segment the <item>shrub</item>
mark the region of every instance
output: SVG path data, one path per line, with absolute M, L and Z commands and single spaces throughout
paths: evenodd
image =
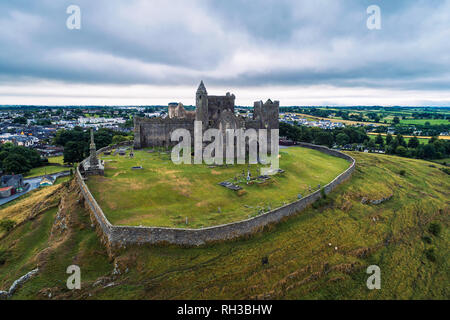
M 10 252 L 6 250 L 0 249 L 0 266 L 5 264 L 8 259 L 10 255 Z
M 450 169 L 448 168 L 443 168 L 439 169 L 441 170 L 448 175 L 450 175 Z
M 405 170 L 400 170 L 399 174 L 402 176 L 405 176 L 406 172 Z
M 431 233 L 435 236 L 439 236 L 441 232 L 441 225 L 438 223 L 431 223 L 428 229 L 430 233 Z
M 16 223 L 14 221 L 10 220 L 2 220 L 0 223 L 0 228 L 7 232 L 11 231 L 14 227 Z
M 430 244 L 432 243 L 432 241 L 431 237 L 427 236 L 423 236 L 422 239 L 425 243 Z
M 437 258 L 435 253 L 434 248 L 430 248 L 425 251 L 425 254 L 428 260 L 432 261 L 430 262 L 435 262 Z
M 334 202 L 331 198 L 327 197 L 329 198 L 321 198 L 316 201 L 312 204 L 312 207 L 315 209 L 317 209 L 328 206 L 331 206 Z

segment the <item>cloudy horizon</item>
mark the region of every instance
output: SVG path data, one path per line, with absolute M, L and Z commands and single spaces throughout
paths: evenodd
M 237 105 L 253 105 L 253 101 L 271 99 L 280 101 L 281 105 L 311 105 L 350 106 L 359 105 L 450 106 L 450 0 L 388 1 L 384 0 L 358 1 L 329 0 L 307 1 L 281 0 L 184 1 L 180 0 L 86 1 L 33 1 L 18 0 L 0 2 L 0 105 L 165 105 L 172 101 L 194 104 L 196 86 L 203 80 L 210 94 L 235 93 Z M 366 7 L 375 4 L 381 8 L 381 30 L 368 30 Z M 70 30 L 66 27 L 67 9 L 72 4 L 81 8 L 81 30 Z

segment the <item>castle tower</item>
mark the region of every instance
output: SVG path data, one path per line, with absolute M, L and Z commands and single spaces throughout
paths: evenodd
M 98 161 L 96 151 L 96 146 L 94 140 L 94 133 L 92 128 L 91 127 L 90 134 L 91 138 L 90 147 L 90 158 L 89 163 L 90 161 L 90 167 L 94 167 L 98 166 Z
M 203 82 L 202 80 L 196 92 L 196 118 L 194 118 L 198 121 L 202 121 L 204 130 L 208 125 L 208 94 Z

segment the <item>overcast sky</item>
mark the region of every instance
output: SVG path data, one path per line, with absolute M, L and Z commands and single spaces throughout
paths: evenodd
M 253 100 L 279 99 L 282 105 L 450 105 L 450 0 L 307 0 L 126 0 L 71 0 L 1 0 L 0 5 L 0 104 L 79 105 L 142 105 L 165 104 L 174 101 L 193 105 L 198 84 L 203 79 L 210 94 L 235 93 L 237 105 L 253 105 Z M 81 7 L 81 30 L 70 30 L 66 27 L 67 7 L 73 4 Z M 374 4 L 381 8 L 381 30 L 368 30 L 366 8 Z

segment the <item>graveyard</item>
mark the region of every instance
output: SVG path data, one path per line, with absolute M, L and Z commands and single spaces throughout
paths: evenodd
M 89 188 L 110 222 L 116 225 L 171 227 L 186 228 L 201 228 L 243 220 L 259 215 L 305 196 L 331 181 L 350 165 L 347 161 L 309 149 L 295 147 L 280 150 L 280 169 L 278 174 L 269 176 L 260 175 L 261 165 L 197 165 L 173 164 L 169 151 L 149 149 L 135 150 L 130 157 L 131 150 L 115 150 L 110 153 L 100 155 L 100 159 L 104 161 L 105 169 L 105 176 L 91 176 L 86 182 Z

